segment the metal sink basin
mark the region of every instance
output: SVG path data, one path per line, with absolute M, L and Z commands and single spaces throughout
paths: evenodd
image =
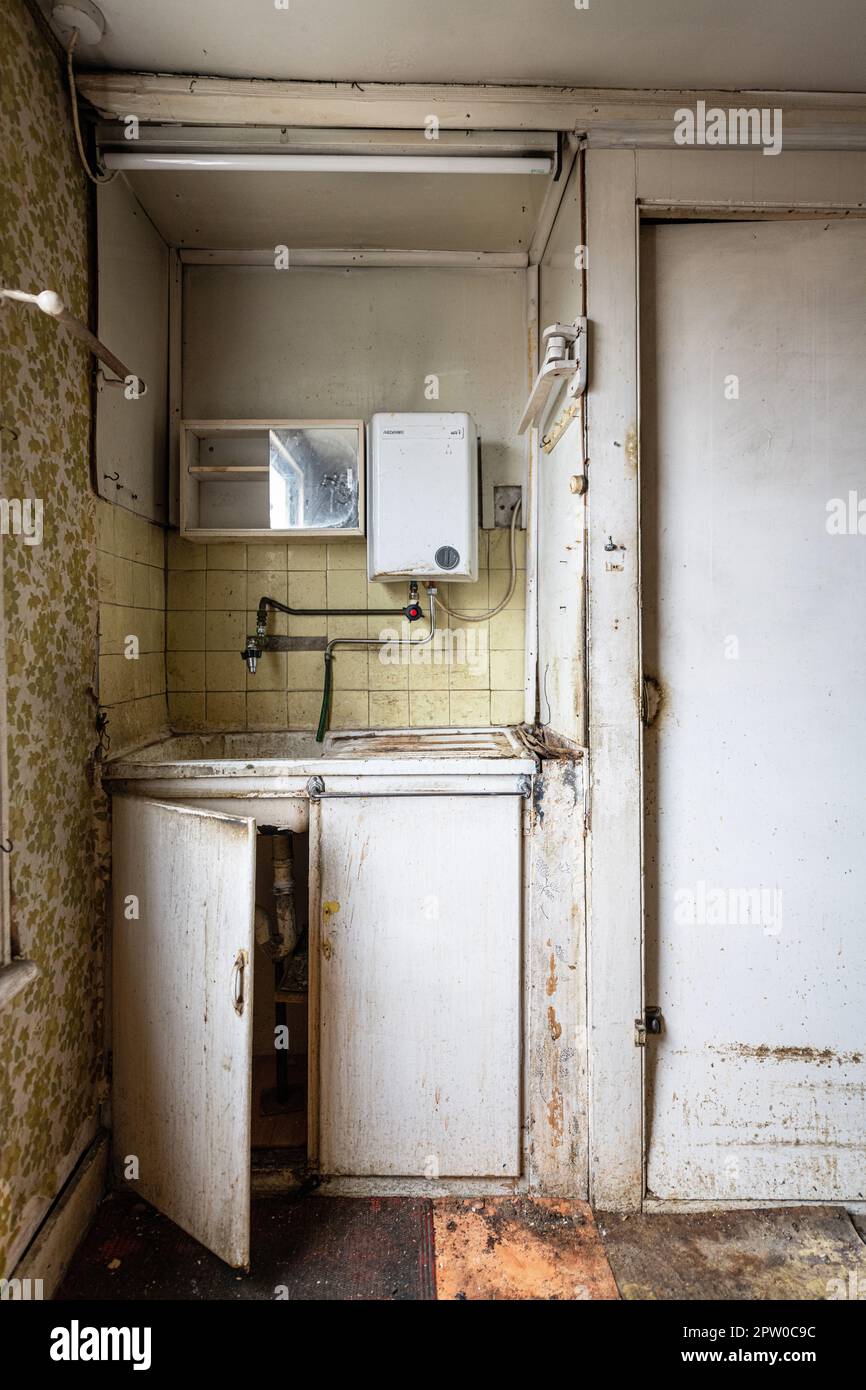
M 251 732 L 188 734 L 176 735 L 126 755 L 120 760 L 124 763 L 145 764 L 149 766 L 178 763 L 199 762 L 210 764 L 228 762 L 297 762 L 304 763 L 321 758 L 327 745 L 317 743 L 311 732 L 281 732 Z

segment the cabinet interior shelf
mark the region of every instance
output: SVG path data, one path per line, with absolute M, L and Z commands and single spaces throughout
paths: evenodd
M 260 481 L 269 474 L 269 465 L 227 465 L 215 464 L 213 465 L 190 465 L 188 471 L 191 476 L 214 477 L 227 477 L 234 481 L 245 481 L 251 479 Z
M 218 539 L 328 539 L 355 538 L 364 536 L 364 422 L 360 420 L 182 420 L 180 434 L 180 534 L 196 542 Z

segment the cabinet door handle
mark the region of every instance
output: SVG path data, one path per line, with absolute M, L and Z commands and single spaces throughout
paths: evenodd
M 232 993 L 233 1007 L 239 1016 L 243 1014 L 245 1006 L 245 974 L 248 961 L 247 951 L 240 949 L 235 959 L 232 972 Z

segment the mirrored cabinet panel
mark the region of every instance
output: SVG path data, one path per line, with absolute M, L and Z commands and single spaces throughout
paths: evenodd
M 364 536 L 364 422 L 356 420 L 313 420 L 245 421 L 184 421 L 181 429 L 180 492 L 181 534 L 190 539 Z

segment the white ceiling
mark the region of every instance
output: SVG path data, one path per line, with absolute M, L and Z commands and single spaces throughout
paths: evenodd
M 866 0 L 589 0 L 587 9 L 578 9 L 574 0 L 287 0 L 287 8 L 277 8 L 273 0 L 97 0 L 107 20 L 107 33 L 98 49 L 79 48 L 81 65 L 107 64 L 111 68 L 284 79 L 451 83 L 546 83 L 586 87 L 753 88 L 823 91 L 862 91 L 866 86 Z M 39 0 L 48 12 L 52 0 Z

